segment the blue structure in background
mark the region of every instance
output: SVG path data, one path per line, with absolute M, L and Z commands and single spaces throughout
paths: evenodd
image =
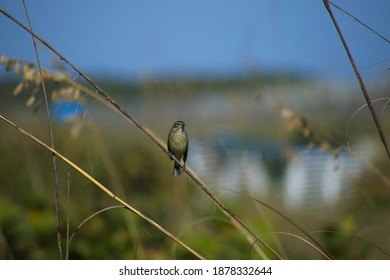
M 61 122 L 67 122 L 71 121 L 75 119 L 80 119 L 84 116 L 85 112 L 85 106 L 79 102 L 75 101 L 69 101 L 59 100 L 61 101 L 56 101 L 52 103 L 53 110 L 52 111 L 55 120 Z

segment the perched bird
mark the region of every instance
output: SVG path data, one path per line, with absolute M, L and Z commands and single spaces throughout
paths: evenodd
M 176 121 L 173 125 L 168 135 L 168 139 L 167 143 L 168 149 L 171 154 L 171 160 L 172 158 L 173 155 L 176 159 L 185 164 L 187 157 L 189 144 L 187 132 L 185 130 L 185 123 L 182 121 Z M 173 176 L 177 176 L 181 174 L 184 169 L 175 161 L 174 163 Z

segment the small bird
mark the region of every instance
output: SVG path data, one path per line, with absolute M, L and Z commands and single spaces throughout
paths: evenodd
M 173 156 L 182 163 L 183 160 L 184 166 L 187 158 L 189 143 L 187 132 L 185 130 L 185 123 L 182 121 L 176 121 L 173 125 L 168 135 L 168 140 L 167 142 L 168 150 L 171 154 L 171 160 L 173 160 L 172 156 Z M 177 176 L 181 174 L 184 169 L 175 161 L 174 163 L 173 176 Z

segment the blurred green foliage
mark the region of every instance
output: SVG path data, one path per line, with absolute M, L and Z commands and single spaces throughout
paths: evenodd
M 168 157 L 134 127 L 101 105 L 96 105 L 82 121 L 75 123 L 54 123 L 55 148 L 74 162 L 124 200 L 160 224 L 208 259 L 261 259 L 252 244 L 240 233 L 203 192 L 185 174 L 177 178 L 172 177 L 172 163 Z M 53 171 L 51 154 L 6 124 L 0 121 L 0 259 L 59 259 L 56 241 L 56 232 Z M 279 209 L 312 234 L 335 259 L 389 259 L 390 243 L 388 222 L 390 190 L 381 176 L 368 171 L 355 185 L 358 194 L 350 206 L 337 209 L 329 209 L 328 213 L 287 212 L 277 198 L 268 197 L 258 198 Z M 69 259 L 194 259 L 192 255 L 146 222 L 123 208 L 107 210 L 94 217 L 78 230 L 69 247 Z M 246 83 L 241 81 L 214 83 L 210 81 L 185 83 L 176 81 L 162 84 L 146 80 L 140 87 L 123 84 L 109 83 L 104 86 L 111 92 L 120 92 L 118 99 L 125 102 L 139 116 L 145 117 L 145 122 L 163 139 L 171 123 L 159 121 L 159 102 L 165 98 L 154 91 L 185 92 L 184 100 L 200 89 L 207 93 L 211 89 L 218 91 L 229 89 L 234 96 L 236 91 L 264 85 L 262 79 Z M 246 197 L 220 190 L 216 186 L 212 186 L 226 204 L 231 209 L 270 244 L 288 258 L 295 259 L 322 258 L 320 254 L 311 247 L 295 237 L 283 233 L 302 235 L 299 231 L 276 214 Z M 70 234 L 87 218 L 98 211 L 117 203 L 66 164 L 58 160 L 58 176 L 60 196 L 62 247 L 65 253 L 66 243 L 67 211 L 69 211 Z M 1 94 L 4 101 L 0 109 L 23 128 L 48 143 L 47 123 L 42 109 L 35 114 L 28 108 L 23 107 L 24 97 L 12 97 L 9 84 L 1 88 Z M 237 130 L 250 137 L 254 133 L 245 119 L 237 121 Z M 374 164 L 382 174 L 388 174 L 388 159 L 379 158 Z M 260 128 L 272 135 L 279 131 L 272 125 Z M 70 189 L 70 207 L 67 209 L 68 185 Z M 333 128 L 324 133 L 332 133 Z

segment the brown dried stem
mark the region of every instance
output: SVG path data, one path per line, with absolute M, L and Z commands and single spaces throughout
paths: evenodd
M 390 151 L 387 142 L 387 140 L 384 134 L 380 121 L 372 104 L 372 102 L 365 85 L 362 79 L 355 62 L 353 57 L 345 40 L 343 34 L 333 13 L 330 7 L 328 0 L 322 0 L 330 16 L 340 38 L 344 47 L 356 77 L 358 81 L 363 94 L 372 116 L 381 140 L 386 150 L 388 156 L 390 159 Z
M 62 241 L 61 224 L 59 203 L 58 180 L 56 157 L 54 153 L 52 155 L 53 166 L 54 180 L 55 204 L 56 219 L 57 237 L 57 245 L 59 252 L 60 259 L 64 258 L 63 257 L 62 248 Z M 33 43 L 39 71 L 42 88 L 45 102 L 45 106 L 47 119 L 50 138 L 50 144 L 52 149 L 55 149 L 54 142 L 54 138 L 50 113 L 49 106 L 44 79 L 37 47 L 34 36 L 32 36 Z M 25 11 L 31 33 L 33 31 L 32 26 L 25 1 L 23 0 L 24 9 Z

